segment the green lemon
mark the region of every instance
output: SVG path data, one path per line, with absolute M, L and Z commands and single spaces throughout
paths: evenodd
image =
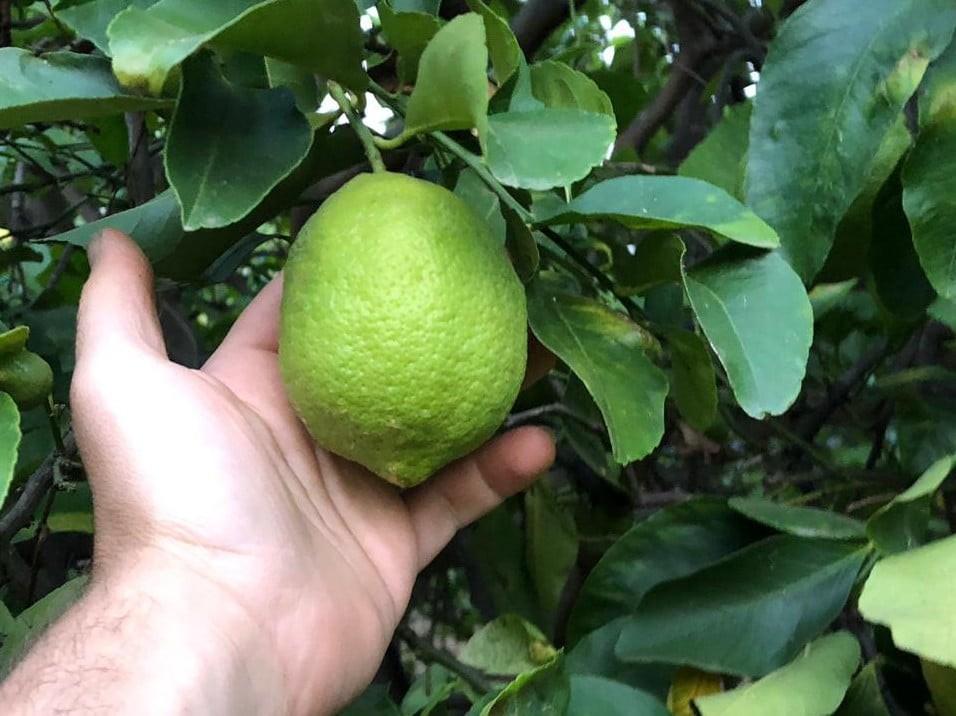
M 503 249 L 480 218 L 457 196 L 437 185 L 398 174 L 360 174 L 327 200 L 303 228 L 286 265 L 279 354 L 281 371 L 292 404 L 319 445 L 361 464 L 390 482 L 407 487 L 421 482 L 442 466 L 479 446 L 501 425 L 519 390 L 526 364 L 526 308 L 524 291 Z
M 0 391 L 8 393 L 20 408 L 31 408 L 42 404 L 50 393 L 53 385 L 53 375 L 50 367 L 39 355 L 22 349 L 19 353 L 0 357 Z

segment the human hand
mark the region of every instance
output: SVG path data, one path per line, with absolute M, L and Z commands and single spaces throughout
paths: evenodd
M 198 688 L 205 668 L 247 675 L 243 698 L 261 703 L 230 705 L 208 698 L 235 713 L 333 713 L 369 683 L 406 607 L 416 575 L 461 528 L 527 485 L 553 461 L 553 440 L 545 430 L 523 427 L 498 437 L 418 488 L 402 493 L 355 464 L 315 448 L 287 402 L 279 375 L 277 349 L 281 278 L 269 284 L 242 315 L 224 342 L 201 370 L 190 370 L 168 361 L 154 306 L 151 271 L 139 249 L 126 237 L 110 231 L 90 246 L 91 275 L 83 293 L 78 321 L 77 362 L 71 398 L 76 436 L 94 494 L 96 541 L 91 600 L 124 599 L 154 605 L 149 611 L 161 628 L 148 635 L 158 653 L 142 655 L 148 660 L 161 658 L 163 638 L 173 638 L 200 654 L 178 678 Z M 133 671 L 139 650 L 125 652 Z M 216 663 L 220 649 L 230 669 Z

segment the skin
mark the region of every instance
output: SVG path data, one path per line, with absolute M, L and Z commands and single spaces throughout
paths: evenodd
M 281 278 L 270 284 L 245 311 L 219 349 L 201 370 L 184 369 L 167 360 L 155 309 L 151 270 L 138 248 L 124 235 L 108 231 L 90 245 L 91 276 L 83 292 L 78 318 L 77 361 L 71 397 L 76 436 L 94 494 L 96 539 L 92 580 L 86 595 L 41 639 L 0 688 L 5 714 L 332 714 L 349 702 L 370 682 L 407 605 L 415 577 L 460 529 L 531 483 L 554 459 L 554 446 L 549 432 L 529 426 L 503 434 L 419 487 L 403 493 L 354 464 L 315 448 L 291 409 L 279 378 L 276 352 Z M 548 370 L 548 359 L 533 349 L 528 381 Z

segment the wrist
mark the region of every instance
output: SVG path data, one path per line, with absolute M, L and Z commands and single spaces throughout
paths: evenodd
M 2 697 L 15 714 L 70 713 L 162 714 L 177 713 L 231 713 L 282 714 L 297 712 L 289 697 L 282 673 L 267 638 L 236 601 L 204 579 L 165 568 L 154 570 L 142 564 L 117 576 L 96 575 L 82 599 L 33 647 L 4 685 Z M 37 674 L 58 674 L 57 678 L 35 680 Z

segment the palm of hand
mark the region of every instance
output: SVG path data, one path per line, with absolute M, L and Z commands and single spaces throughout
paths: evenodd
M 267 630 L 286 678 L 298 689 L 326 690 L 319 700 L 340 705 L 369 680 L 405 608 L 416 575 L 462 525 L 494 506 L 504 495 L 522 488 L 552 458 L 550 438 L 532 429 L 507 434 L 423 486 L 404 495 L 356 465 L 315 448 L 284 397 L 276 354 L 280 282 L 273 282 L 244 313 L 225 342 L 200 372 L 174 365 L 166 359 L 152 301 L 148 269 L 135 246 L 119 235 L 107 235 L 96 249 L 95 268 L 81 305 L 77 368 L 72 397 L 77 435 L 96 498 L 98 570 L 144 558 L 161 570 L 166 562 L 212 584 Z M 337 647 L 324 664 L 317 643 Z M 328 670 L 335 671 L 334 694 L 329 694 Z

